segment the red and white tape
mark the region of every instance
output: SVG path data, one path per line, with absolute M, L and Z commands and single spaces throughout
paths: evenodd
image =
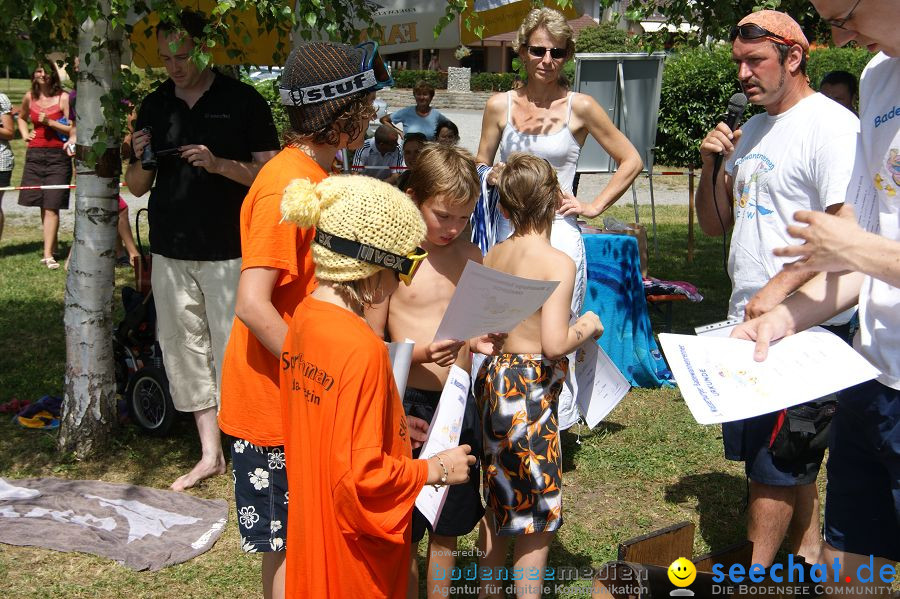
M 18 186 L 0 187 L 0 192 L 11 191 L 40 190 L 74 189 L 76 185 L 69 185 L 62 184 L 58 185 L 30 186 Z

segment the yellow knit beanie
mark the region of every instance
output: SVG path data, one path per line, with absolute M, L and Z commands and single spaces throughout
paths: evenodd
M 424 238 L 426 229 L 419 210 L 408 196 L 395 187 L 372 177 L 357 175 L 338 175 L 329 177 L 316 184 L 306 179 L 295 179 L 284 190 L 281 208 L 284 218 L 303 228 L 317 227 L 321 231 L 404 256 L 412 252 Z M 326 281 L 344 282 L 365 279 L 384 267 L 340 254 L 314 242 L 312 248 L 317 278 Z

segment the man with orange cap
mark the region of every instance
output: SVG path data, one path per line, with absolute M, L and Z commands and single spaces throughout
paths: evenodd
M 836 565 L 835 584 L 829 585 L 830 594 L 843 596 L 890 595 L 898 575 L 894 563 L 900 560 L 900 334 L 900 218 L 900 17 L 896 0 L 815 0 L 811 1 L 831 30 L 835 44 L 840 46 L 852 41 L 876 54 L 864 70 L 860 82 L 860 135 L 854 167 L 854 185 L 847 190 L 847 205 L 836 216 L 804 211 L 793 216 L 803 226 L 791 226 L 789 234 L 803 243 L 775 249 L 778 255 L 797 260 L 788 268 L 795 272 L 821 272 L 789 298 L 761 317 L 739 325 L 732 335 L 756 341 L 755 360 L 765 360 L 769 342 L 806 328 L 858 301 L 860 312 L 860 329 L 853 346 L 881 372 L 878 378 L 840 392 L 829 448 L 823 563 Z
M 781 270 L 786 260 L 772 255 L 772 249 L 793 243 L 786 230 L 797 210 L 837 211 L 842 206 L 850 178 L 859 121 L 852 113 L 810 88 L 805 69 L 809 42 L 797 22 L 785 13 L 762 9 L 743 18 L 731 32 L 733 60 L 737 63 L 739 84 L 750 102 L 766 109 L 733 131 L 723 122 L 710 131 L 699 147 L 704 167 L 697 201 L 698 221 L 708 235 L 723 235 L 732 230 L 728 270 L 733 284 L 728 316 L 742 321 L 768 312 L 815 274 Z M 793 552 L 810 563 L 817 563 L 821 546 L 816 480 L 825 449 L 789 456 L 770 450 L 770 440 L 780 420 L 778 412 L 722 425 L 726 458 L 743 461 L 749 482 L 748 539 L 754 543 L 752 562 L 770 567 L 786 535 L 791 532 Z M 848 338 L 850 310 L 827 323 L 841 327 L 838 333 Z M 724 168 L 714 178 L 716 158 L 724 155 Z

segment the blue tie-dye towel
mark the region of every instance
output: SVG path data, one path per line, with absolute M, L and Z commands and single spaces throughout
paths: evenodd
M 672 376 L 655 341 L 649 317 L 639 265 L 638 244 L 636 238 L 626 235 L 598 234 L 583 235 L 585 241 L 588 283 L 583 310 L 593 310 L 600 318 L 604 326 L 604 333 L 598 342 L 633 386 L 646 387 L 672 386 Z

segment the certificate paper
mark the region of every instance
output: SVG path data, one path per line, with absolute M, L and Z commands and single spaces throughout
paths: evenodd
M 699 424 L 710 424 L 739 420 L 772 412 L 818 398 L 877 377 L 878 371 L 841 339 L 819 327 L 784 338 L 771 345 L 765 362 L 756 362 L 753 357 L 754 342 L 740 339 L 670 334 L 659 334 L 660 343 L 686 403 Z
M 435 413 L 429 429 L 428 437 L 422 447 L 419 455 L 420 459 L 427 459 L 442 451 L 458 446 L 469 388 L 470 378 L 466 371 L 454 365 L 450 370 Z M 430 485 L 426 485 L 416 499 L 415 505 L 429 521 L 433 527 L 438 520 L 447 494 L 447 486 L 441 486 L 436 489 Z
M 435 335 L 434 341 L 449 339 L 464 340 L 490 333 L 507 333 L 541 307 L 558 285 L 558 281 L 543 281 L 526 279 L 503 273 L 470 261 L 466 265 L 442 320 Z
M 388 350 L 395 382 L 401 399 L 404 395 L 414 347 L 414 341 L 407 339 L 403 342 L 396 342 L 386 343 Z
M 631 385 L 600 346 L 590 339 L 577 350 L 575 371 L 578 385 L 576 400 L 578 408 L 588 427 L 592 429 L 609 414 L 631 389 Z

